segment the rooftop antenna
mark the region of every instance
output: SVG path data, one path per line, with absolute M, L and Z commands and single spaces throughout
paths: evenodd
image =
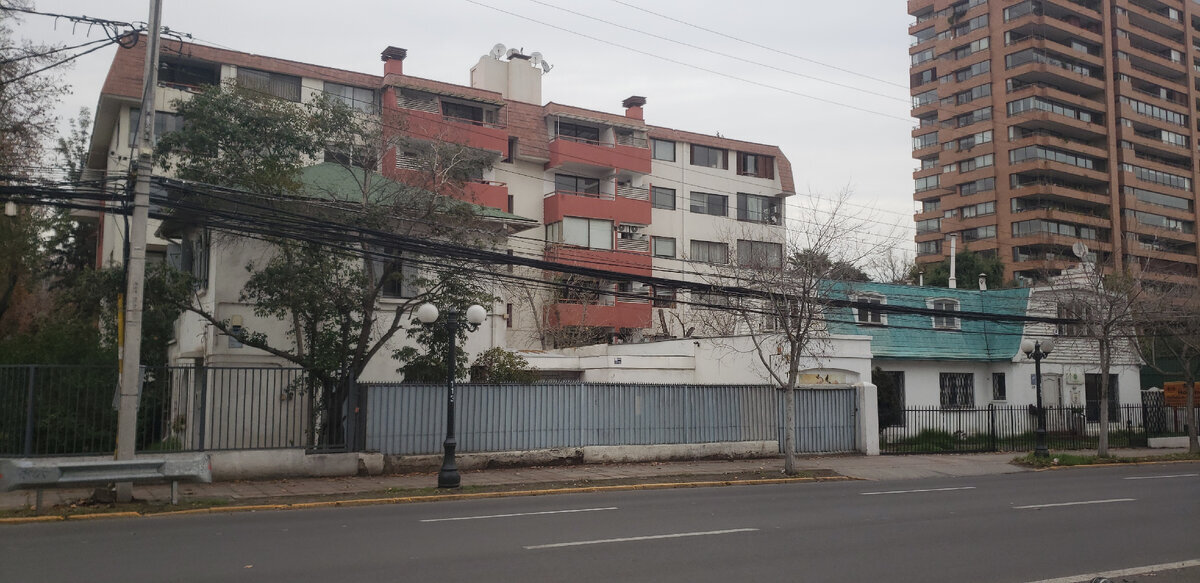
M 489 54 L 492 58 L 499 60 L 506 54 L 506 48 L 504 44 L 496 43 L 492 49 Z
M 533 52 L 531 55 L 531 62 L 536 67 L 541 67 L 544 73 L 548 73 L 553 67 L 552 65 L 545 61 L 544 56 L 539 52 Z

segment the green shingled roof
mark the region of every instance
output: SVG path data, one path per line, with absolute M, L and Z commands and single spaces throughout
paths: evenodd
M 959 319 L 959 330 L 934 329 L 931 316 L 912 314 L 886 313 L 886 325 L 857 324 L 857 314 L 853 308 L 832 308 L 834 314 L 829 325 L 831 332 L 838 334 L 870 335 L 872 339 L 871 348 L 874 357 L 890 359 L 935 360 L 1009 361 L 1018 353 L 1023 327 L 1022 323 Z M 994 314 L 998 316 L 1026 316 L 1030 290 L 1026 288 L 984 291 L 873 283 L 838 283 L 833 286 L 832 296 L 838 299 L 851 299 L 862 294 L 875 294 L 884 297 L 886 305 L 922 308 L 930 308 L 933 299 L 951 299 L 959 301 L 959 311 Z
M 303 185 L 299 195 L 317 198 L 331 198 L 333 193 L 340 193 L 344 195 L 361 193 L 366 174 L 364 170 L 353 167 L 349 168 L 335 163 L 326 162 L 303 168 L 300 179 Z M 386 196 L 409 189 L 415 193 L 430 195 L 428 191 L 412 187 L 385 177 L 377 173 L 371 173 L 368 197 L 376 201 Z M 537 225 L 537 221 L 493 208 L 453 199 L 445 198 L 447 204 L 459 203 L 469 205 L 477 217 L 512 223 L 528 223 L 529 227 Z

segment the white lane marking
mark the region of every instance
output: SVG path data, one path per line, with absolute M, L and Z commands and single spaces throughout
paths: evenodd
M 1158 564 L 1115 571 L 1108 571 L 1076 575 L 1065 577 L 1028 582 L 1030 583 L 1085 583 L 1100 577 L 1113 578 L 1144 574 L 1150 572 L 1167 571 L 1200 566 L 1200 559 L 1179 562 Z
M 1164 475 L 1152 476 L 1147 476 L 1127 477 L 1122 479 L 1129 480 L 1136 480 L 1159 479 L 1191 477 L 1195 477 L 1200 476 L 1200 473 L 1192 473 L 1190 474 Z
M 930 489 L 899 490 L 891 491 L 865 492 L 859 494 L 864 495 L 875 495 L 898 494 L 912 493 L 935 492 L 965 490 L 976 489 L 972 486 L 967 487 L 954 487 Z
M 530 550 L 567 547 L 600 544 L 625 542 L 664 539 L 727 534 L 758 531 L 755 527 L 712 531 L 680 533 L 631 537 L 570 542 L 539 545 L 525 546 L 524 549 Z
M 1018 506 L 1013 507 L 1013 509 L 1032 509 L 1081 505 L 1104 504 L 1108 503 L 1127 502 L 1134 501 L 1137 499 L 1129 498 L 1121 498 L 1119 499 L 1111 499 L 1071 502 L 1034 505 Z
M 500 518 L 544 515 L 574 513 L 614 510 L 619 509 L 616 507 L 604 507 L 600 508 L 571 509 L 522 513 L 503 514 L 460 517 L 439 518 L 433 519 L 423 519 L 419 522 L 432 522 L 455 521 L 474 520 Z

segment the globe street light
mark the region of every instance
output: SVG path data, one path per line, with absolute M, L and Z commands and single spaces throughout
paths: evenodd
M 447 409 L 447 430 L 444 445 L 444 456 L 442 466 L 438 475 L 438 488 L 455 488 L 460 486 L 461 480 L 455 461 L 455 454 L 457 443 L 455 432 L 455 391 L 454 387 L 455 369 L 456 341 L 459 312 L 449 308 L 445 313 L 445 327 L 448 337 L 448 349 L 446 357 Z M 428 302 L 418 307 L 415 313 L 416 319 L 425 324 L 432 324 L 439 319 L 439 308 Z M 465 311 L 470 330 L 474 330 L 486 320 L 487 312 L 481 305 L 472 305 Z
M 1024 339 L 1021 343 L 1021 349 L 1027 357 L 1033 358 L 1035 365 L 1035 380 L 1037 405 L 1037 427 L 1035 433 L 1036 440 L 1034 456 L 1044 458 L 1049 456 L 1046 439 L 1046 423 L 1042 397 L 1042 384 L 1041 361 L 1052 352 L 1054 341 L 1052 337 L 1039 341 Z

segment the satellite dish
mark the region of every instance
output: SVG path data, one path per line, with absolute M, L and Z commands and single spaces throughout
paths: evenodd
M 1084 261 L 1086 261 L 1089 250 L 1086 244 L 1081 242 L 1077 242 L 1072 245 L 1072 250 L 1075 256 Z
M 543 55 L 539 52 L 533 52 L 530 56 L 531 61 L 534 66 L 540 66 L 543 61 Z
M 520 51 L 519 50 L 514 48 L 515 49 L 509 49 L 506 53 L 506 57 L 510 59 L 515 55 L 519 55 Z
M 492 58 L 497 59 L 502 58 L 505 54 L 507 49 L 504 44 L 496 43 L 492 49 L 489 54 Z

